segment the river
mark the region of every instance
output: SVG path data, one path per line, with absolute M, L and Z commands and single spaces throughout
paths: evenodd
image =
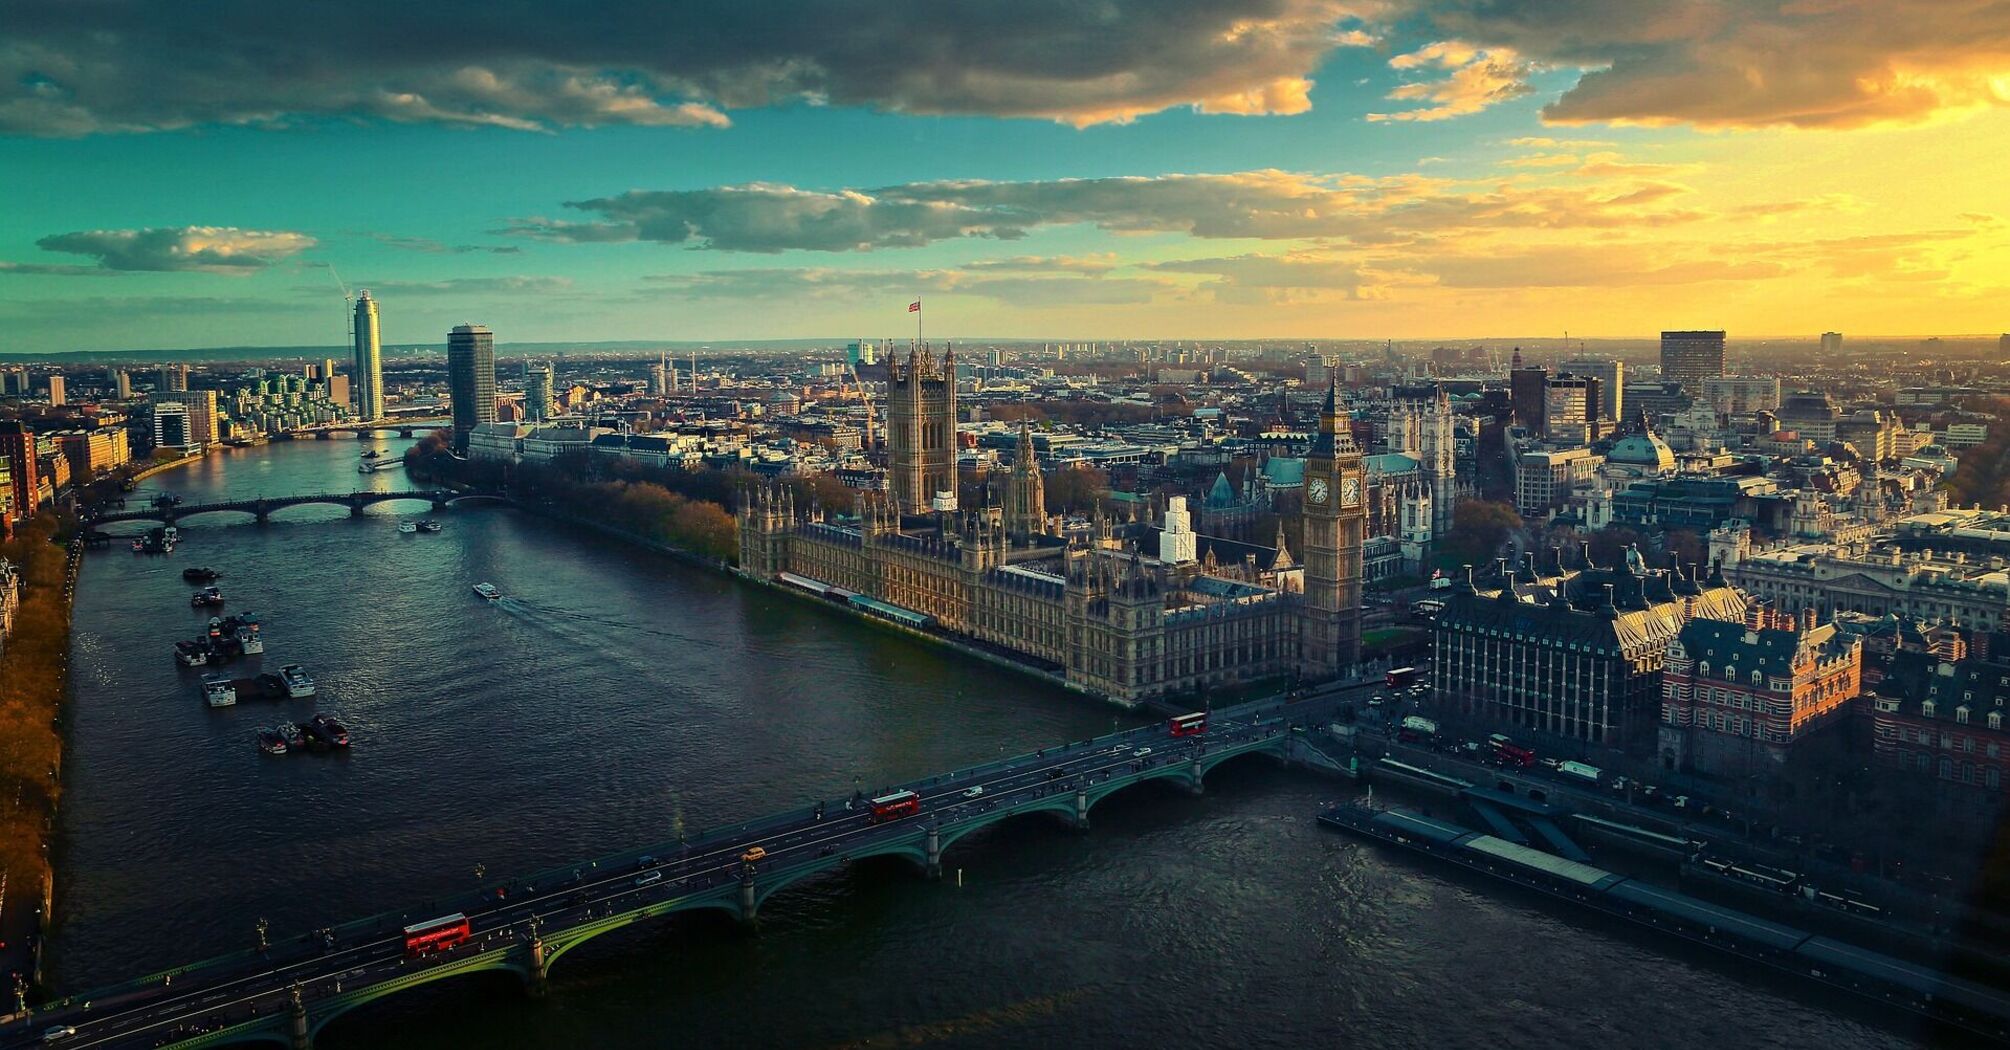
M 441 534 L 399 534 L 394 523 L 428 507 L 382 503 L 356 519 L 339 507 L 288 508 L 262 528 L 240 514 L 186 519 L 171 557 L 92 551 L 79 588 L 53 963 L 58 986 L 77 990 L 250 945 L 262 917 L 276 938 L 471 886 L 476 876 L 535 870 L 826 797 L 1111 729 L 1112 709 L 795 599 L 496 506 L 461 505 L 441 515 Z M 1414 1047 L 1694 1046 L 1849 1048 L 1912 1046 L 1908 1020 L 1845 1003 L 1316 828 L 1314 810 L 1353 787 L 1249 759 L 1214 773 L 1203 798 L 1151 784 L 1098 806 L 1087 833 L 1031 817 L 959 842 L 936 883 L 889 861 L 797 887 L 766 904 L 754 935 L 708 913 L 592 942 L 555 965 L 551 997 L 531 1002 L 501 978 L 438 986 L 338 1019 L 319 1040 L 324 1048 L 766 1046 Z M 318 680 L 317 697 L 206 709 L 169 650 L 202 627 L 179 571 L 194 564 L 220 568 L 228 610 L 259 613 L 268 650 L 235 674 L 299 662 Z M 279 442 L 152 477 L 139 495 L 170 489 L 190 502 L 410 485 L 400 472 L 356 473 L 360 448 L 400 453 L 407 440 Z M 266 756 L 253 746 L 256 727 L 336 711 L 355 736 L 351 754 Z M 509 596 L 490 606 L 468 591 L 484 579 Z

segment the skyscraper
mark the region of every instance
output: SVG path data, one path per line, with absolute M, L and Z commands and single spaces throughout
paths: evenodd
M 1823 333 L 1820 339 L 1820 349 L 1824 356 L 1839 355 L 1843 350 L 1843 337 L 1841 333 L 1831 331 Z
M 1537 434 L 1545 433 L 1545 407 L 1548 370 L 1540 365 L 1524 365 L 1520 348 L 1515 349 L 1510 368 L 1510 404 L 1516 422 Z
M 51 374 L 47 379 L 48 400 L 51 406 L 62 406 L 67 403 L 66 394 L 66 381 L 64 376 L 60 374 Z
M 382 387 L 381 338 L 378 305 L 367 289 L 361 291 L 355 304 L 353 323 L 354 353 L 352 383 L 358 417 L 365 420 L 375 420 L 384 417 L 384 399 Z
M 1597 409 L 1598 418 L 1615 421 L 1623 420 L 1623 387 L 1625 375 L 1625 365 L 1623 361 L 1607 357 L 1578 357 L 1560 362 L 1559 367 L 1564 372 L 1595 378 L 1599 381 L 1600 402 Z
M 122 369 L 115 369 L 112 374 L 115 397 L 122 401 L 131 399 L 132 395 L 131 377 L 129 373 Z
M 476 425 L 496 421 L 496 386 L 493 333 L 486 326 L 462 323 L 449 332 L 448 347 L 449 384 L 456 448 L 465 450 L 468 435 Z
M 24 520 L 34 515 L 37 505 L 38 473 L 36 435 L 18 420 L 0 420 L 0 457 L 7 461 L 12 483 L 12 512 L 16 519 Z
M 1361 590 L 1367 502 L 1361 455 L 1353 440 L 1349 424 L 1338 410 L 1336 389 L 1330 384 L 1316 441 L 1306 460 L 1302 534 L 1306 550 L 1299 661 L 1300 673 L 1312 679 L 1330 678 L 1359 660 L 1361 640 Z
M 525 380 L 527 420 L 534 422 L 543 422 L 551 416 L 553 407 L 553 367 L 549 362 L 539 365 L 527 365 Z
M 1661 338 L 1661 373 L 1664 381 L 1680 383 L 1684 394 L 1700 396 L 1702 380 L 1725 375 L 1725 331 L 1694 331 L 1663 331 Z
M 184 364 L 168 364 L 161 367 L 157 383 L 157 391 L 186 391 L 188 387 L 188 366 Z

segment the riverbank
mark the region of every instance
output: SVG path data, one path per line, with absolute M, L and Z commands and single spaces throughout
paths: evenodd
M 0 650 L 0 944 L 0 967 L 13 978 L 11 992 L 40 981 L 42 933 L 47 929 L 54 882 L 51 842 L 62 785 L 63 709 L 68 696 L 70 616 L 83 545 L 73 538 L 66 546 L 56 541 L 72 529 L 50 512 L 22 524 L 13 538 L 0 546 L 0 556 L 14 565 L 21 576 L 22 593 L 12 632 Z

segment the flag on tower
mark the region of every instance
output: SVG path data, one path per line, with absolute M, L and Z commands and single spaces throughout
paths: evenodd
M 917 300 L 911 303 L 908 308 L 908 312 L 917 313 L 921 311 L 921 302 Z

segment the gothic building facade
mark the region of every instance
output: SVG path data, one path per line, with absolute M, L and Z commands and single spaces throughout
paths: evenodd
M 923 347 L 918 347 L 903 361 L 896 355 L 888 355 L 886 417 L 887 483 L 899 514 L 920 515 L 941 509 L 954 509 L 957 451 L 956 424 L 957 412 L 956 365 L 952 347 L 938 361 Z M 949 505 L 937 507 L 937 498 L 946 492 Z
M 903 528 L 902 506 L 891 492 L 860 491 L 852 518 L 837 521 L 797 508 L 785 487 L 747 493 L 740 518 L 740 567 L 747 574 L 833 599 L 925 632 L 961 637 L 1000 649 L 1077 687 L 1124 702 L 1280 676 L 1331 677 L 1359 659 L 1361 543 L 1365 504 L 1358 454 L 1343 430 L 1336 434 L 1330 396 L 1320 442 L 1306 472 L 1319 497 L 1307 499 L 1304 524 L 1308 553 L 1302 570 L 1280 546 L 1267 567 L 1217 565 L 1197 559 L 1184 504 L 1167 509 L 1170 544 L 1149 557 L 1134 538 L 1099 516 L 1087 535 L 1071 541 L 1034 530 L 1040 476 L 1025 433 L 1004 506 L 938 516 L 936 528 Z

